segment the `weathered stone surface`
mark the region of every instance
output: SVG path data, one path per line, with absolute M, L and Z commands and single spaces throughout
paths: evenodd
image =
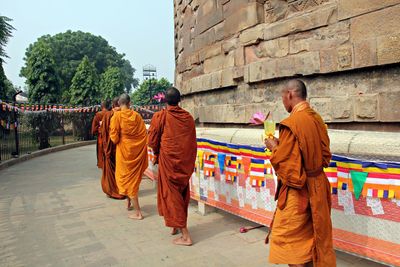
M 305 51 L 318 51 L 322 49 L 325 50 L 332 48 L 335 48 L 347 42 L 350 38 L 350 25 L 348 21 L 345 21 L 317 29 L 310 32 L 304 32 L 296 34 L 291 36 L 289 40 L 290 46 L 290 54 L 293 54 Z
M 379 99 L 380 117 L 380 121 L 387 122 L 396 122 L 400 121 L 400 88 L 399 91 L 389 92 L 383 92 L 379 93 Z
M 261 60 L 257 57 L 256 50 L 256 46 L 246 46 L 244 49 L 244 54 L 245 64 L 249 64 L 253 62 L 258 62 L 256 61 Z
M 375 38 L 371 38 L 354 43 L 354 66 L 357 68 L 363 67 L 372 66 L 376 65 L 378 63 L 377 58 L 377 49 L 376 40 Z
M 332 115 L 333 121 L 349 121 L 353 119 L 353 102 L 351 98 L 346 96 L 334 96 L 331 101 L 332 111 Z
M 225 30 L 224 32 L 225 25 L 224 27 L 225 23 L 224 21 L 218 24 L 214 27 L 215 33 L 215 39 L 217 42 L 220 41 L 224 40 L 225 36 Z
M 228 53 L 233 50 L 235 50 L 238 46 L 238 38 L 234 37 L 223 42 L 222 47 L 222 49 L 224 53 Z
M 328 122 L 332 121 L 332 103 L 331 98 L 311 98 L 310 100 L 310 104 L 313 109 L 314 109 L 320 114 L 324 121 Z
M 242 66 L 238 66 L 240 67 L 234 67 L 233 70 L 233 79 L 236 80 L 242 80 L 244 77 L 244 67 Z
M 194 48 L 196 51 L 211 44 L 215 42 L 215 30 L 212 28 L 194 38 Z
M 223 13 L 225 18 L 226 18 L 232 15 L 237 11 L 242 8 L 246 7 L 249 1 L 247 0 L 236 0 L 232 1 L 224 1 L 227 3 L 222 3 L 223 5 Z
M 263 38 L 264 34 L 263 30 L 265 26 L 264 24 L 260 24 L 252 28 L 248 29 L 244 31 L 240 34 L 239 39 L 241 44 L 246 46 L 259 43 Z
M 242 47 L 238 47 L 234 52 L 234 62 L 235 66 L 243 66 L 245 63 L 245 57 L 244 48 Z
M 207 59 L 220 55 L 222 52 L 221 44 L 219 43 L 213 44 L 215 45 L 205 47 L 199 51 L 199 60 L 202 62 Z
M 321 50 L 320 53 L 320 64 L 321 70 L 320 68 L 321 73 L 327 73 L 337 71 L 338 67 L 337 54 L 337 50 L 336 48 L 332 48 L 332 49 L 325 50 Z
M 385 64 L 396 63 L 400 62 L 400 36 L 400 32 L 399 33 L 383 36 L 377 38 L 377 56 L 378 64 Z M 399 27 L 399 31 L 400 31 L 400 26 Z
M 182 78 L 182 80 L 186 81 L 198 76 L 203 75 L 204 73 L 203 65 L 194 65 L 191 70 L 184 72 L 181 74 Z
M 361 95 L 354 97 L 355 109 L 356 120 L 377 120 L 378 114 L 378 105 L 377 101 L 378 99 L 377 94 L 371 94 L 369 95 Z
M 245 109 L 243 105 L 216 105 L 212 106 L 201 106 L 199 109 L 199 122 L 218 123 L 242 123 L 246 120 L 245 117 Z
M 276 67 L 277 61 L 274 59 L 269 59 L 265 60 L 259 61 L 249 64 L 249 82 L 257 82 L 259 81 L 271 79 L 276 77 Z
M 338 65 L 339 69 L 348 69 L 352 68 L 353 62 L 353 47 L 350 45 L 344 45 L 346 46 L 339 47 L 337 51 L 338 59 Z
M 226 87 L 236 85 L 236 81 L 234 79 L 234 68 L 226 68 L 228 69 L 224 69 L 221 73 L 221 85 L 222 87 Z
M 370 13 L 357 17 L 351 19 L 351 39 L 353 42 L 365 39 L 374 38 L 378 36 L 389 35 L 400 32 L 400 4 L 392 7 Z
M 299 54 L 294 56 L 295 60 L 295 66 L 296 72 L 291 75 L 297 74 L 308 75 L 318 73 L 320 72 L 320 60 L 319 53 L 317 52 L 307 52 L 305 53 Z M 279 65 L 279 60 L 278 63 Z
M 308 30 L 328 25 L 332 21 L 336 20 L 336 4 L 332 3 L 332 4 L 321 6 L 322 7 L 311 12 L 289 18 L 287 20 L 281 21 L 276 22 L 264 27 L 264 40 L 268 40 L 294 33 Z
M 255 52 L 258 58 L 266 57 L 272 57 L 270 58 L 283 57 L 289 54 L 289 41 L 288 37 L 283 37 L 281 38 L 275 39 L 273 40 L 265 41 L 259 44 Z
M 280 91 L 289 78 L 301 76 L 308 86 L 310 99 L 328 122 L 381 121 L 400 121 L 397 110 L 390 107 L 396 105 L 400 72 L 400 67 L 395 64 L 400 62 L 400 0 L 351 0 L 301 0 L 179 0 L 175 5 L 175 44 L 176 72 L 175 85 L 182 89 L 182 93 L 193 108 L 205 105 L 218 106 L 228 104 L 236 105 L 241 104 L 248 113 L 265 106 L 279 110 L 278 120 L 286 116 L 280 98 Z M 260 5 L 265 15 L 260 17 Z M 223 11 L 222 21 L 217 19 Z M 240 123 L 247 122 L 247 118 Z
M 226 18 L 225 23 L 225 32 L 227 36 L 234 34 L 256 25 L 260 23 L 263 19 L 263 5 L 254 1 L 253 3 L 250 3 L 234 12 L 233 14 Z
M 206 7 L 210 10 L 207 10 L 202 12 L 203 9 L 201 7 L 198 17 L 198 22 L 195 27 L 195 35 L 198 35 L 204 32 L 223 21 L 223 17 L 222 8 L 218 8 L 213 5 L 215 5 L 215 1 L 204 1 L 207 3 L 202 7 Z M 203 13 L 203 12 L 207 12 L 208 13 Z
M 205 73 L 209 73 L 223 69 L 225 58 L 226 57 L 224 54 L 220 54 L 220 55 L 207 59 L 204 62 L 204 71 Z
M 377 1 L 355 0 L 339 0 L 338 3 L 338 18 L 341 20 L 357 16 L 358 15 L 368 13 L 391 5 L 398 4 L 400 3 L 400 0 L 381 0 Z

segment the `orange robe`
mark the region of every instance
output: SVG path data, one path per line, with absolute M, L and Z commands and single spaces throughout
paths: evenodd
M 123 109 L 120 111 L 115 112 L 111 119 L 110 130 L 110 137 L 113 143 L 116 144 L 116 166 L 115 179 L 119 190 L 119 194 L 132 198 L 137 196 L 138 194 L 140 183 L 144 172 L 148 167 L 147 144 L 147 134 L 144 122 L 140 115 L 136 112 L 129 109 Z
M 99 130 L 101 126 L 102 120 L 105 113 L 105 111 L 101 111 L 96 113 L 92 122 L 92 135 L 97 135 L 96 151 L 97 157 L 97 164 L 98 168 L 102 168 L 104 163 L 103 160 L 103 146 L 102 148 L 103 143 L 101 133 Z
M 331 215 L 331 201 L 330 184 L 322 168 L 328 166 L 331 158 L 329 146 L 329 139 L 326 127 L 321 117 L 311 108 L 307 102 L 303 102 L 295 106 L 290 116 L 281 123 L 279 144 L 273 151 L 271 162 L 278 176 L 277 207 L 272 225 L 270 237 L 270 249 L 269 262 L 279 264 L 302 264 L 313 261 L 315 267 L 336 267 L 336 257 L 333 248 Z
M 112 198 L 119 199 L 124 199 L 125 196 L 119 194 L 118 188 L 116 184 L 115 177 L 115 165 L 116 149 L 116 145 L 111 141 L 110 136 L 110 125 L 111 119 L 115 111 L 108 111 L 105 112 L 100 130 L 103 142 L 102 146 L 103 146 L 104 163 L 102 171 L 102 175 L 101 184 L 103 192 L 107 195 Z
M 164 217 L 166 227 L 184 228 L 187 227 L 187 222 L 188 208 L 190 197 L 189 180 L 194 171 L 197 148 L 195 123 L 191 115 L 183 109 L 177 106 L 168 106 L 166 110 L 161 111 L 154 114 L 149 131 L 149 145 L 153 150 L 159 165 L 158 172 L 158 188 L 157 201 L 159 214 Z

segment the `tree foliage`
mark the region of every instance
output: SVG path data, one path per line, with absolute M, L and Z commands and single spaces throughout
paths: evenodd
M 95 68 L 96 72 L 100 75 L 106 71 L 110 67 L 115 67 L 120 70 L 124 86 L 127 92 L 138 83 L 134 77 L 135 69 L 131 66 L 130 62 L 126 59 L 124 54 L 119 54 L 114 47 L 110 46 L 106 40 L 100 36 L 96 36 L 90 33 L 86 33 L 81 31 L 68 31 L 64 33 L 60 33 L 53 36 L 49 35 L 45 35 L 41 37 L 27 48 L 25 55 L 25 66 L 21 69 L 20 76 L 27 77 L 30 71 L 28 62 L 35 56 L 34 51 L 36 47 L 46 44 L 51 49 L 55 63 L 55 69 L 59 81 L 62 97 L 61 101 L 65 103 L 72 99 L 69 90 L 76 71 L 83 58 L 86 56 Z
M 11 22 L 13 20 L 9 18 L 4 16 L 0 16 L 0 62 L 2 62 L 7 56 L 5 52 L 5 47 L 8 42 L 9 38 L 12 37 L 12 31 L 16 29 L 8 22 Z
M 52 103 L 56 103 L 61 100 L 60 91 L 59 81 L 57 76 L 55 62 L 53 58 L 53 54 L 49 46 L 45 44 L 40 45 L 35 47 L 32 51 L 32 56 L 28 59 L 27 66 L 27 71 L 26 76 L 28 88 L 28 96 L 30 101 L 40 103 L 47 104 Z
M 165 92 L 168 88 L 172 86 L 172 85 L 166 78 L 162 78 L 158 80 L 154 79 L 148 80 L 144 80 L 140 85 L 138 89 L 133 92 L 132 97 L 133 104 L 138 105 L 145 105 L 150 104 L 155 102 L 151 99 L 158 93 L 161 92 Z
M 91 105 L 98 104 L 100 101 L 99 97 L 98 80 L 98 76 L 95 65 L 89 61 L 89 57 L 84 56 L 76 71 L 71 83 L 70 92 L 70 98 L 69 103 L 76 105 Z
M 111 99 L 124 93 L 124 78 L 122 72 L 116 67 L 110 67 L 101 75 L 100 84 L 100 88 L 101 96 L 105 99 Z
M 7 56 L 5 52 L 5 47 L 7 44 L 10 37 L 12 37 L 12 31 L 16 29 L 12 26 L 9 22 L 13 21 L 9 18 L 4 16 L 0 16 L 0 99 L 4 100 L 9 99 L 7 100 L 11 100 L 12 95 L 14 92 L 13 87 L 10 81 L 8 81 L 6 76 L 4 72 L 3 65 L 4 60 Z

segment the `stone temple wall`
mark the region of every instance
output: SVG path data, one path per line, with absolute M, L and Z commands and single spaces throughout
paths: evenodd
M 337 123 L 374 122 L 387 123 L 400 122 L 400 0 L 175 0 L 175 40 L 176 68 L 175 83 L 184 95 L 183 107 L 189 110 L 200 123 L 247 123 L 252 114 L 257 111 L 272 111 L 275 120 L 279 121 L 287 115 L 283 108 L 280 98 L 280 91 L 284 83 L 291 77 L 301 77 L 306 83 L 309 89 L 309 100 L 328 123 Z

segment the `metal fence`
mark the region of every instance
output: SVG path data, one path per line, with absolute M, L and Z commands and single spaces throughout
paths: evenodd
M 27 112 L 23 109 L 13 107 L 18 107 L 18 105 L 6 107 L 0 104 L 0 162 L 42 149 L 82 141 L 93 140 L 94 138 L 91 133 L 91 126 L 93 118 L 99 108 L 92 108 L 88 109 L 82 108 L 76 109 L 72 112 L 54 111 L 51 107 L 47 109 Z M 151 105 L 147 106 L 135 106 L 131 108 L 138 112 L 142 117 L 146 123 L 149 123 L 154 113 L 162 109 L 163 105 Z

